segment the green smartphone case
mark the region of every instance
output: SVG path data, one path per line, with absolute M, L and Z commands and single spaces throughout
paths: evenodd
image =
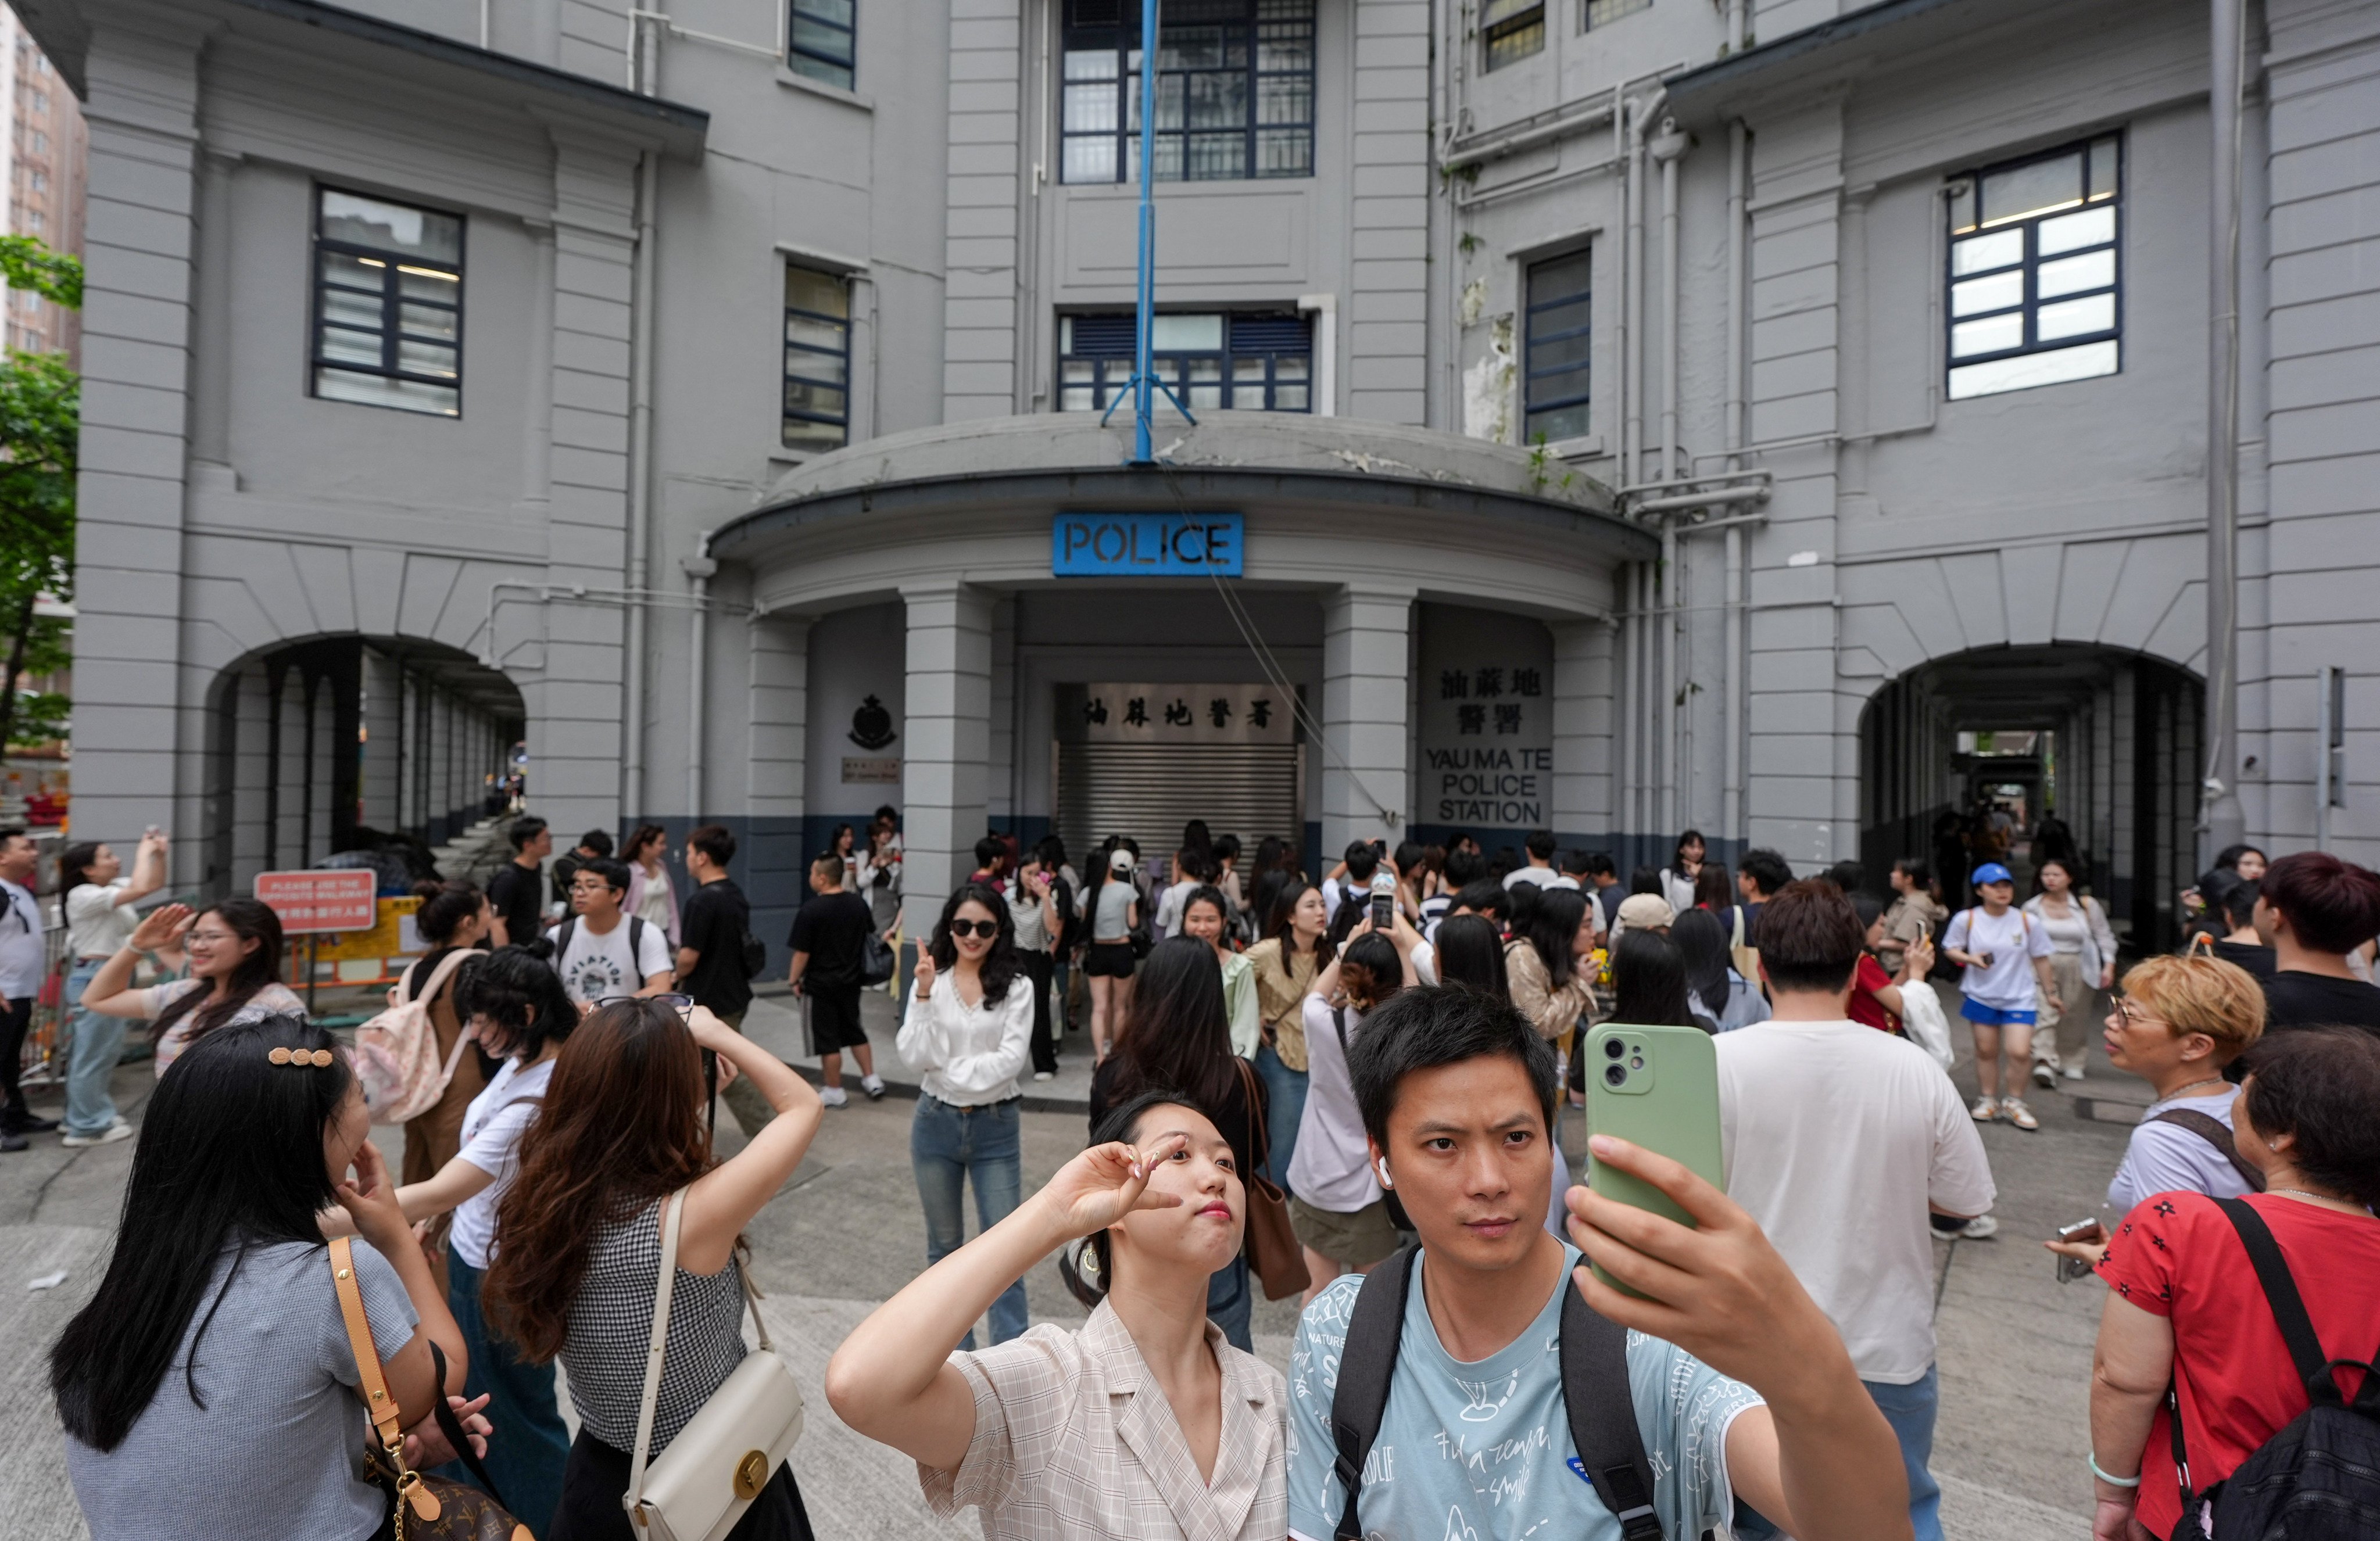
M 1579 1048 L 1584 1056 L 1588 1134 L 1617 1136 L 1676 1160 L 1723 1191 L 1724 1182 L 1715 1046 L 1711 1037 L 1697 1027 L 1606 1024 L 1595 1029 Z M 1599 1195 L 1692 1227 L 1692 1218 L 1665 1194 L 1638 1178 L 1604 1165 L 1589 1151 L 1587 1186 Z M 1598 1267 L 1596 1276 L 1623 1290 Z

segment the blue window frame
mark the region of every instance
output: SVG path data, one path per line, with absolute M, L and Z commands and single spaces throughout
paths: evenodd
M 849 443 L 850 307 L 848 284 L 841 278 L 788 263 L 785 273 L 782 443 L 786 448 L 822 454 Z
M 325 187 L 316 188 L 314 309 L 310 358 L 312 394 L 319 398 L 451 417 L 459 417 L 464 237 L 463 217 Z
M 1591 251 L 1583 249 L 1530 264 L 1525 273 L 1526 293 L 1524 371 L 1524 443 L 1550 443 L 1586 435 L 1589 424 L 1592 281 Z
M 856 0 L 788 0 L 791 5 L 787 66 L 796 74 L 846 90 L 856 88 Z
M 1292 312 L 1165 312 L 1152 318 L 1152 368 L 1193 411 L 1220 409 L 1310 412 L 1311 331 L 1306 316 Z M 1059 406 L 1067 411 L 1102 411 L 1123 392 L 1133 374 L 1135 317 L 1130 312 L 1060 316 Z
M 1155 127 L 1155 176 L 1160 180 L 1225 180 L 1312 176 L 1314 170 L 1315 0 L 1172 0 L 1163 6 L 1158 69 L 1159 111 Z M 1068 0 L 1061 88 L 1061 179 L 1073 185 L 1137 181 L 1140 63 L 1138 6 L 1132 0 Z
M 1947 189 L 1949 242 L 1945 284 L 1949 397 L 1960 399 L 2117 373 L 2120 367 L 2121 140 L 2113 135 L 1986 168 L 1952 181 Z

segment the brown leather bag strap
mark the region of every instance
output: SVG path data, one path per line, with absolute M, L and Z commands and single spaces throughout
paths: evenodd
M 1234 1055 L 1233 1061 L 1242 1084 L 1252 1159 L 1255 1169 L 1261 1170 L 1268 1166 L 1269 1155 L 1269 1131 L 1264 1122 L 1256 1117 L 1258 1102 L 1255 1074 L 1246 1060 Z
M 341 1237 L 328 1243 L 336 1294 L 370 1417 L 382 1452 L 395 1474 L 397 1497 L 425 1523 L 439 1519 L 442 1505 L 404 1462 L 400 1406 L 388 1389 L 357 1277 L 350 1238 Z

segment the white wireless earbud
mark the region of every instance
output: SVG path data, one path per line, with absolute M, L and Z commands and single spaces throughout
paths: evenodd
M 1376 1163 L 1381 1183 L 1385 1186 L 1392 1185 L 1385 1157 L 1378 1159 Z

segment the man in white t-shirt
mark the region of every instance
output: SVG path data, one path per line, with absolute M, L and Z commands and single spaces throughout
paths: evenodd
M 1502 882 L 1508 889 L 1524 882 L 1544 885 L 1555 882 L 1561 876 L 1553 866 L 1553 858 L 1557 849 L 1555 838 L 1551 831 L 1539 830 L 1527 836 L 1524 844 L 1527 864 L 1507 874 Z
M 584 1007 L 617 996 L 652 996 L 671 990 L 674 977 L 668 939 L 661 928 L 621 912 L 630 876 L 626 865 L 607 857 L 585 861 L 572 876 L 572 918 L 547 933 L 555 945 L 554 965 L 571 999 Z
M 1938 1392 L 1932 1315 L 1935 1265 L 1928 1213 L 1965 1219 L 1985 1212 L 1997 1195 L 1982 1143 L 1953 1084 L 1916 1044 L 1850 1020 L 1846 1011 L 1864 934 L 1848 897 L 1824 880 L 1791 882 L 1767 901 L 1760 921 L 1761 967 L 1774 1005 L 1773 1018 L 1716 1037 L 1727 1194 L 1755 1219 L 1842 1336 L 1859 1376 L 1900 1440 L 1916 1541 L 1940 1541 L 1939 1488 L 1927 1472 Z

